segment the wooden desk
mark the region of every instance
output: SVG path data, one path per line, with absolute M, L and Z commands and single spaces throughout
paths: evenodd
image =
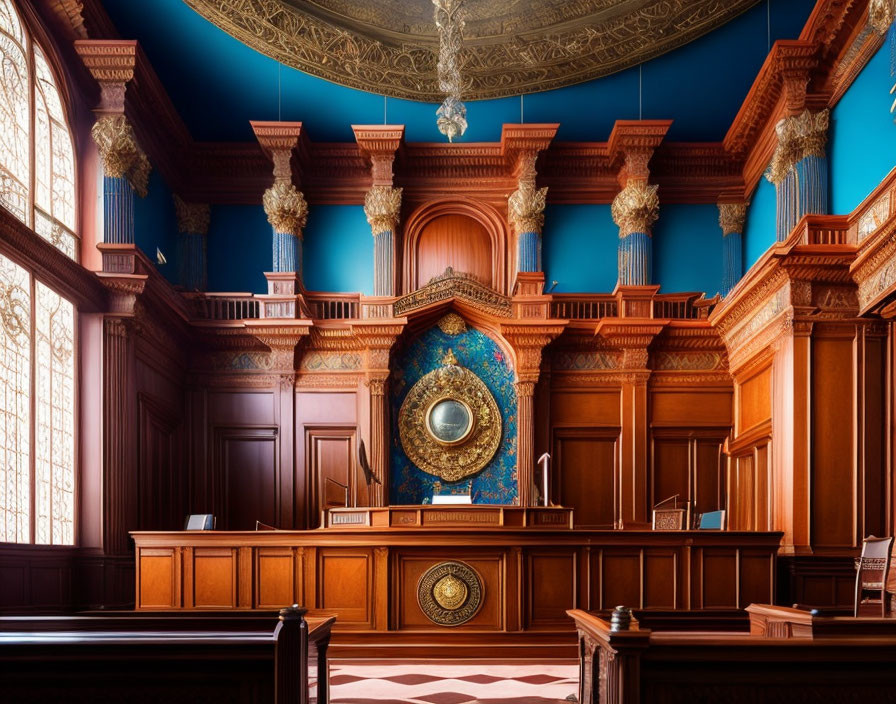
M 896 701 L 896 670 L 891 666 L 896 654 L 896 636 L 874 637 L 845 635 L 812 639 L 773 639 L 738 633 L 657 632 L 635 626 L 631 631 L 612 632 L 609 622 L 582 611 L 569 611 L 577 627 L 580 649 L 580 704 L 691 704 L 699 702 L 816 704 L 820 702 Z
M 753 636 L 771 638 L 819 638 L 853 636 L 865 636 L 896 637 L 896 617 L 885 618 L 875 617 L 855 617 L 851 615 L 827 615 L 823 612 L 765 604 L 752 604 L 746 608 L 750 618 L 750 632 Z
M 327 647 L 334 618 L 301 618 L 300 612 L 290 610 L 279 622 L 268 617 L 264 630 L 247 630 L 248 621 L 219 614 L 213 619 L 163 617 L 148 614 L 138 617 L 10 617 L 0 619 L 0 678 L 3 701 L 20 703 L 64 701 L 68 703 L 131 702 L 163 701 L 175 704 L 194 704 L 199 701 L 241 704 L 303 704 L 328 701 Z
M 269 609 L 296 602 L 316 611 L 338 614 L 336 647 L 339 655 L 357 657 L 388 642 L 418 649 L 420 656 L 450 657 L 455 646 L 459 656 L 573 656 L 572 626 L 565 613 L 571 608 L 610 609 L 620 603 L 641 609 L 710 611 L 740 609 L 754 602 L 770 602 L 774 596 L 776 555 L 781 533 L 706 531 L 579 531 L 536 528 L 345 528 L 308 531 L 221 532 L 136 532 L 136 609 Z M 482 585 L 482 605 L 471 621 L 454 627 L 439 626 L 427 617 L 418 601 L 418 584 L 426 571 L 445 561 L 461 561 L 477 573 Z

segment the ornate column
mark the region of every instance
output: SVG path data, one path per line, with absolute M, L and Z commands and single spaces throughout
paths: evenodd
M 374 240 L 374 296 L 394 296 L 397 289 L 396 240 L 402 200 L 402 189 L 394 187 L 393 162 L 403 143 L 404 125 L 352 125 L 354 134 L 362 155 L 371 165 L 372 185 L 365 198 L 365 212 Z
M 542 272 L 542 233 L 544 222 L 544 212 L 548 187 L 536 188 L 536 164 L 539 154 L 548 148 L 558 129 L 558 124 L 522 124 L 516 125 L 504 124 L 502 130 L 502 149 L 518 186 L 508 199 L 508 220 L 514 230 L 517 240 L 517 272 Z
M 776 237 L 778 242 L 786 240 L 798 221 L 806 214 L 828 214 L 828 162 L 825 151 L 829 121 L 829 111 L 825 109 L 818 112 L 804 111 L 797 115 L 782 119 L 776 126 L 777 144 L 767 177 L 776 186 Z
M 384 185 L 375 185 L 366 193 L 364 210 L 374 238 L 374 296 L 393 296 L 395 291 L 394 283 L 395 277 L 395 240 L 401 205 L 402 189 Z
M 210 218 L 210 208 L 208 204 L 187 203 L 175 193 L 173 197 L 179 230 L 178 253 L 178 279 L 181 286 L 190 291 L 204 291 L 207 287 L 207 244 L 206 240 Z
M 100 85 L 101 96 L 99 105 L 94 111 L 97 117 L 91 133 L 97 145 L 104 172 L 103 198 L 104 206 L 104 243 L 134 244 L 134 193 L 145 197 L 151 166 L 145 154 L 138 144 L 132 128 L 125 114 L 125 95 L 127 84 L 133 77 L 136 60 L 137 41 L 112 40 L 77 40 L 75 47 L 84 64 Z
M 540 373 L 543 348 L 563 332 L 564 327 L 560 325 L 540 324 L 516 324 L 502 325 L 501 333 L 513 348 L 515 353 L 517 404 L 517 462 L 518 502 L 520 506 L 534 506 L 535 456 L 535 420 L 534 403 L 535 389 Z
M 377 325 L 373 324 L 355 325 L 351 329 L 364 350 L 365 378 L 364 382 L 369 394 L 369 450 L 368 459 L 372 471 L 382 484 L 373 483 L 370 488 L 369 500 L 372 506 L 384 506 L 389 504 L 389 461 L 388 457 L 389 443 L 388 379 L 390 372 L 389 364 L 392 347 L 404 328 L 403 324 L 395 324 L 393 320 L 390 324 Z
M 251 121 L 251 125 L 260 144 L 273 163 L 274 184 L 264 192 L 263 207 L 273 230 L 272 241 L 272 271 L 276 273 L 285 272 L 294 273 L 294 281 L 300 285 L 302 268 L 302 231 L 307 221 L 308 207 L 303 194 L 293 182 L 292 159 L 293 150 L 300 145 L 302 134 L 302 122 L 261 122 Z M 269 293 L 286 293 L 286 291 L 274 291 L 269 279 Z
M 743 245 L 742 241 L 748 203 L 719 203 L 719 224 L 722 230 L 723 238 L 723 265 L 722 296 L 727 295 L 740 279 L 743 273 Z
M 617 121 L 611 134 L 608 147 L 612 164 L 620 165 L 617 179 L 622 189 L 613 201 L 611 211 L 614 221 L 619 227 L 618 272 L 618 286 L 643 286 L 652 283 L 652 226 L 659 216 L 659 202 L 656 185 L 649 184 L 649 161 L 671 125 L 671 121 Z

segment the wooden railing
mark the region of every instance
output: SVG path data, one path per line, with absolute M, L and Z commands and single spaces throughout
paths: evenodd
M 697 293 L 658 294 L 653 303 L 654 317 L 662 319 L 695 319 L 706 318 L 714 305 L 714 301 L 705 299 Z
M 551 317 L 559 319 L 582 320 L 589 320 L 618 316 L 618 304 L 615 298 L 611 295 L 554 294 L 551 306 Z
M 256 319 L 260 318 L 260 301 L 250 293 L 190 293 L 185 295 L 189 302 L 189 307 L 191 316 L 198 319 L 223 321 L 230 320 Z
M 360 294 L 350 294 L 309 292 L 305 296 L 313 319 L 325 320 L 346 319 L 356 319 L 360 317 Z

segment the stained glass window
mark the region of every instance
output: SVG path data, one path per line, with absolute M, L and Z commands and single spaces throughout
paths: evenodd
M 0 254 L 0 542 L 74 544 L 75 468 L 75 310 L 73 304 L 33 277 L 28 270 Z M 73 259 L 77 254 L 74 150 L 62 102 L 50 67 L 42 50 L 33 43 L 10 0 L 0 0 L 0 205 Z
M 73 146 L 63 106 L 53 74 L 43 52 L 28 36 L 10 0 L 0 0 L 0 203 L 41 236 L 72 258 L 77 256 L 77 238 L 75 234 L 75 168 Z

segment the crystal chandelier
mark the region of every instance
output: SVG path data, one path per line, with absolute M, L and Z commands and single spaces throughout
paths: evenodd
M 440 89 L 447 96 L 437 111 L 437 125 L 440 132 L 448 137 L 449 141 L 465 132 L 467 125 L 465 104 L 460 100 L 462 80 L 459 63 L 462 44 L 462 33 L 464 22 L 461 12 L 462 0 L 431 0 L 435 6 L 435 23 L 439 33 L 438 76 Z

